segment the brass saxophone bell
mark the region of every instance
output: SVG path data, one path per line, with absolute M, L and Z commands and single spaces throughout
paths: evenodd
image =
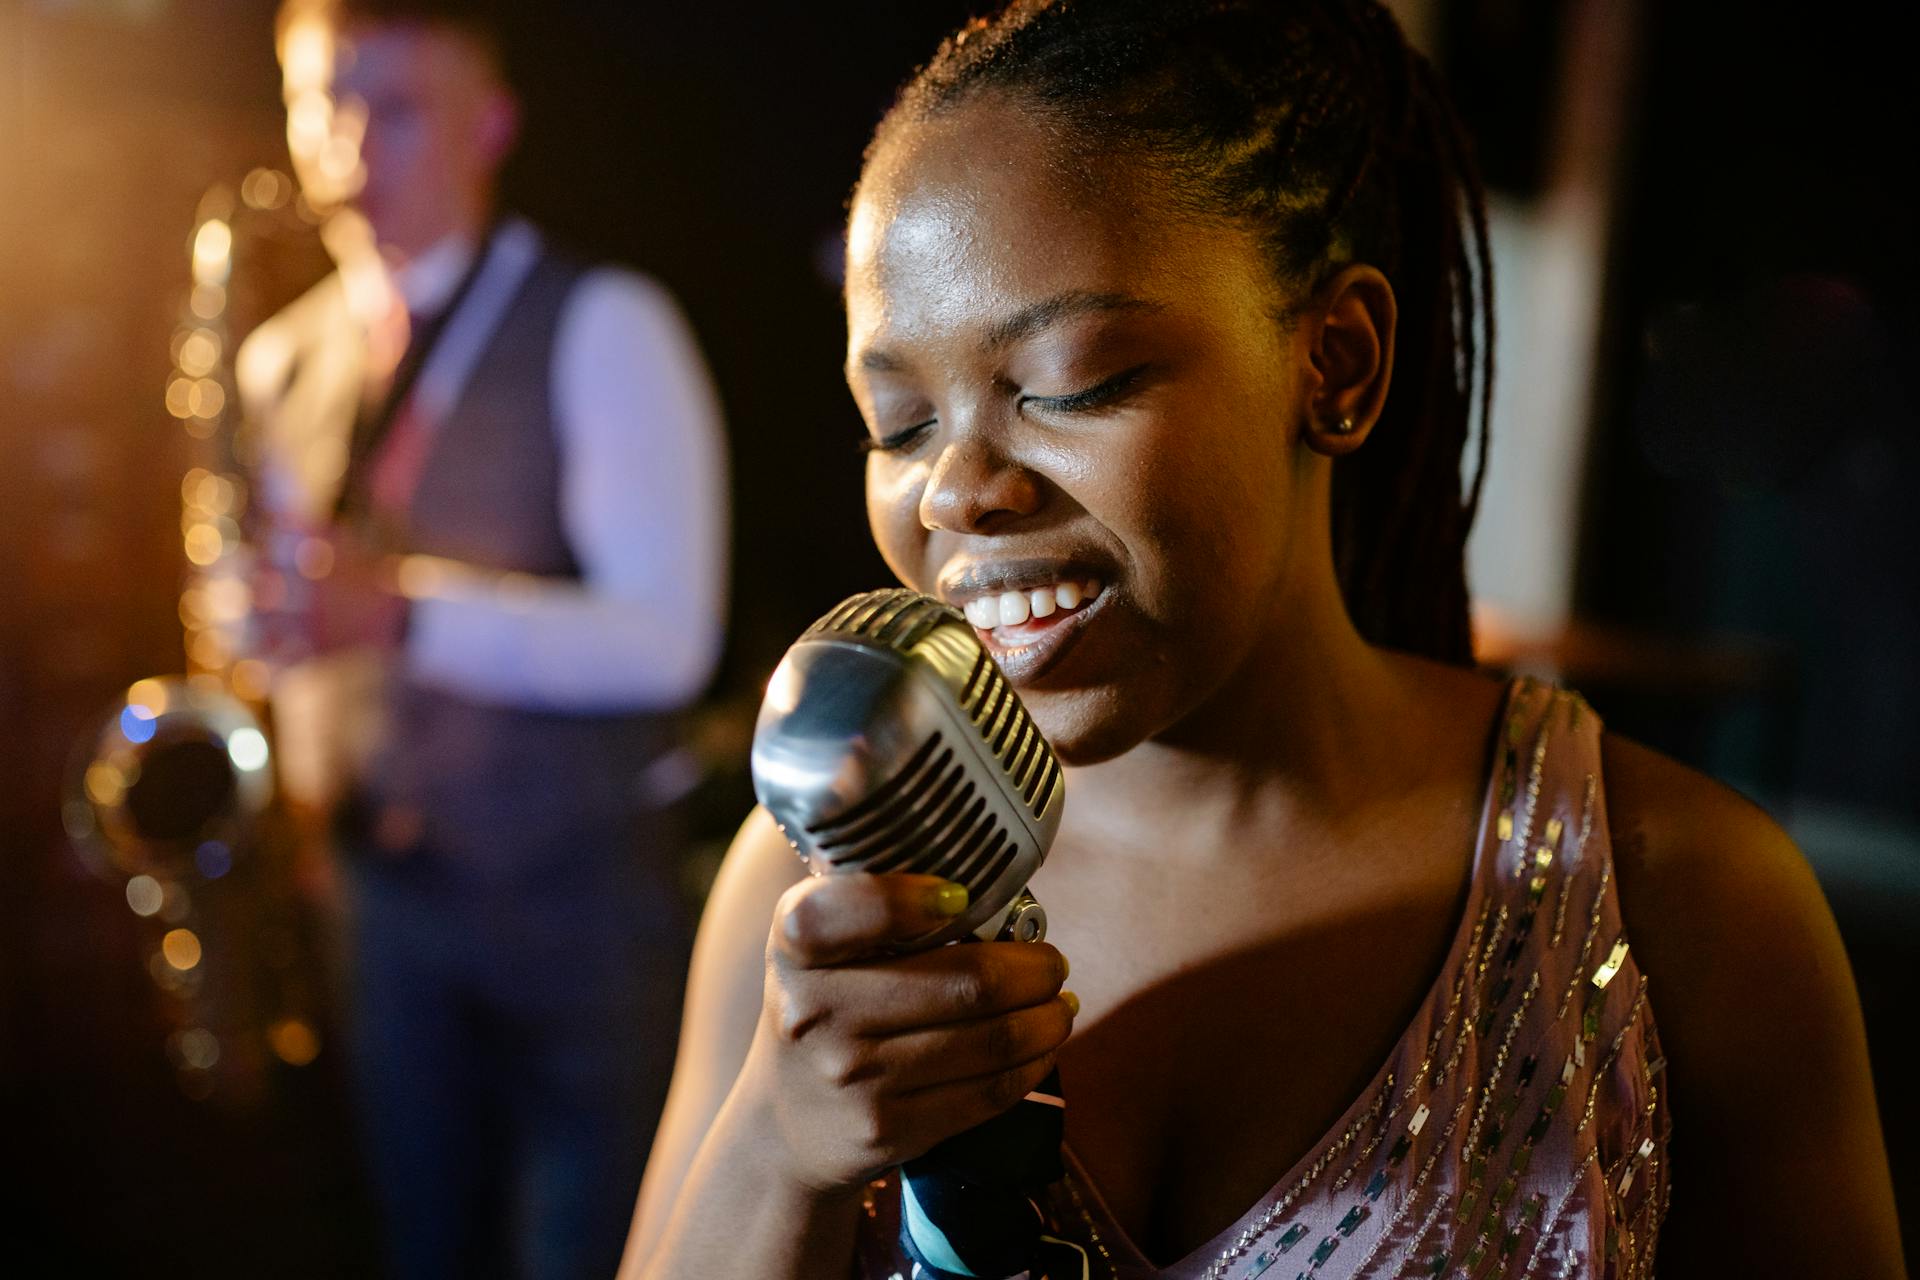
M 243 834 L 267 807 L 273 795 L 271 749 L 259 720 L 247 705 L 212 682 L 170 677 L 140 680 L 115 702 L 72 770 L 62 816 L 69 835 L 99 873 L 112 877 L 148 875 L 168 881 L 193 871 L 196 851 L 210 841 L 220 841 L 230 850 L 244 848 Z

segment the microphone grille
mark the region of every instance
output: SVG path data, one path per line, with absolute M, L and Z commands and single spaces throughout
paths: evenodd
M 961 711 L 980 736 L 981 744 L 1006 775 L 1008 785 L 1035 821 L 1044 820 L 1064 793 L 1064 780 L 1057 757 L 959 609 L 912 590 L 895 588 L 862 593 L 848 598 L 817 621 L 806 635 L 836 635 L 880 644 L 931 666 L 950 688 Z M 901 781 L 911 770 L 903 767 L 892 781 Z M 937 733 L 921 750 L 932 750 Z
M 903 653 L 909 653 L 943 622 L 965 623 L 963 614 L 936 599 L 907 589 L 885 589 L 858 594 L 847 599 L 817 621 L 805 634 L 833 633 L 878 642 Z
M 966 886 L 977 895 L 994 885 L 1020 855 L 1020 844 L 995 817 L 988 799 L 969 776 L 968 761 L 936 731 L 898 771 L 852 808 L 805 829 L 813 846 L 831 869 L 938 874 Z

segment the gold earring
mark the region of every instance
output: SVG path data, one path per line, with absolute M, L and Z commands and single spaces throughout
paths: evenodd
M 1356 430 L 1356 421 L 1350 416 L 1343 416 L 1330 428 L 1335 435 L 1350 435 Z

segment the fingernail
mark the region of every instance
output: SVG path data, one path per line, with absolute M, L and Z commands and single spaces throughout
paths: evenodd
M 942 885 L 935 891 L 933 905 L 935 912 L 940 915 L 950 917 L 960 915 L 966 908 L 969 901 L 969 894 L 965 885 L 949 882 Z
M 1069 958 L 1062 952 L 1060 956 L 1061 968 L 1061 978 L 1063 981 L 1070 976 L 1071 967 Z
M 1060 996 L 1068 1005 L 1071 1016 L 1077 1017 L 1081 1008 L 1081 1003 L 1076 994 L 1070 991 L 1063 991 Z

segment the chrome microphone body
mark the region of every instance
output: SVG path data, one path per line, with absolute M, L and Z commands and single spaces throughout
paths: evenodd
M 916 941 L 916 948 L 967 938 L 1037 941 L 1045 936 L 1046 913 L 1025 889 L 1057 835 L 1065 802 L 1065 781 L 1057 758 L 961 612 L 931 597 L 898 588 L 854 595 L 823 617 L 794 644 L 775 671 L 756 726 L 750 763 L 756 795 L 814 874 L 910 872 L 938 875 L 968 888 L 969 908 L 949 925 Z

